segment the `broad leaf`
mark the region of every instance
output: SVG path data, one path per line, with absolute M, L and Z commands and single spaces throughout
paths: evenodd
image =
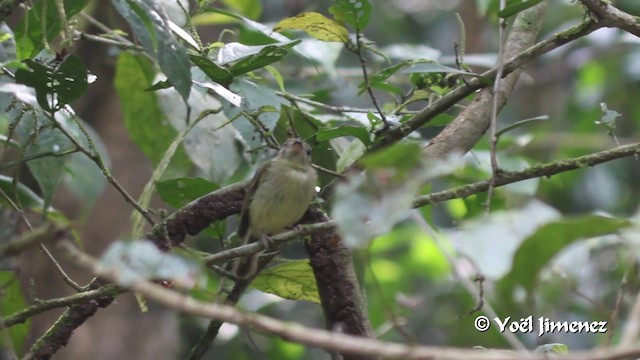
M 124 123 L 132 139 L 155 164 L 158 162 L 176 134 L 175 130 L 169 126 L 165 116 L 160 108 L 154 93 L 146 91 L 152 84 L 155 74 L 152 64 L 144 57 L 122 52 L 118 59 L 114 84 L 119 97 L 124 119 Z
M 27 308 L 20 282 L 20 281 L 13 271 L 4 270 L 0 272 L 0 314 L 3 318 L 16 313 Z M 2 336 L 0 343 L 0 353 L 4 348 L 15 349 L 20 357 L 22 353 L 26 339 L 29 334 L 30 325 L 30 319 L 23 323 L 14 325 L 5 331 L 9 331 L 10 337 Z M 12 344 L 6 344 L 9 340 Z
M 264 292 L 270 293 L 286 299 L 295 300 L 303 300 L 320 303 L 317 286 L 314 275 L 308 260 L 297 260 L 293 261 L 287 261 L 264 271 L 252 282 L 252 286 Z
M 233 74 L 227 69 L 221 67 L 208 58 L 203 56 L 195 55 L 190 55 L 191 61 L 199 68 L 213 81 L 217 83 L 222 85 L 227 86 L 233 81 Z
M 123 17 L 127 20 L 136 36 L 140 41 L 146 52 L 158 61 L 160 68 L 177 90 L 185 101 L 188 97 L 191 89 L 191 78 L 189 58 L 185 48 L 175 39 L 163 10 L 156 0 L 112 0 L 113 5 Z
M 347 43 L 349 39 L 348 30 L 345 28 L 337 21 L 330 19 L 319 13 L 313 12 L 305 12 L 294 17 L 283 19 L 274 27 L 274 31 L 282 32 L 284 30 L 302 30 L 317 39 L 322 41 Z
M 55 64 L 48 65 L 28 59 L 24 61 L 30 70 L 22 69 L 18 69 L 15 74 L 16 78 L 16 83 L 30 86 L 36 90 L 36 96 L 39 104 L 46 112 L 56 111 L 61 109 L 84 94 L 88 88 L 87 77 L 87 71 L 82 61 L 76 55 L 70 55 L 59 64 Z
M 357 138 L 361 141 L 366 145 L 371 145 L 371 135 L 368 130 L 361 126 L 341 125 L 341 126 L 330 128 L 322 128 L 318 130 L 316 137 L 317 141 L 325 141 L 336 138 L 346 136 L 353 136 Z
M 336 19 L 347 23 L 354 27 L 358 31 L 362 31 L 368 25 L 372 8 L 368 0 L 335 0 L 333 4 L 329 9 Z
M 533 290 L 540 272 L 552 258 L 559 254 L 566 246 L 578 241 L 614 233 L 623 228 L 632 225 L 627 219 L 612 218 L 595 215 L 586 215 L 577 217 L 563 219 L 545 224 L 523 242 L 515 252 L 510 272 L 500 280 L 499 287 L 503 289 L 511 289 L 516 285 L 520 285 L 529 292 Z
M 17 183 L 14 187 L 14 179 L 0 174 L 0 189 L 6 194 L 7 194 L 12 201 L 23 209 L 43 209 L 44 205 L 44 200 L 22 183 Z M 7 207 L 11 206 L 4 197 L 0 197 L 0 203 Z
M 15 34 L 17 45 L 17 55 L 19 60 L 36 57 L 44 48 L 43 38 L 48 42 L 53 40 L 55 36 L 59 34 L 62 29 L 61 21 L 59 17 L 55 2 L 57 0 L 42 0 L 34 2 L 29 10 L 21 20 L 16 29 Z M 80 12 L 87 4 L 89 0 L 63 0 L 65 12 L 68 19 Z M 46 14 L 45 11 L 45 3 L 46 5 Z M 43 28 L 45 33 L 43 36 Z
M 156 189 L 162 200 L 169 205 L 177 209 L 194 200 L 215 190 L 219 189 L 219 186 L 202 178 L 177 178 L 179 179 L 174 179 L 162 181 L 156 183 Z

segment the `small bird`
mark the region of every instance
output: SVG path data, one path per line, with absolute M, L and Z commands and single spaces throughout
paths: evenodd
M 277 156 L 263 164 L 255 174 L 251 182 L 246 189 L 237 236 L 244 240 L 244 244 L 260 241 L 269 244 L 269 235 L 273 235 L 294 224 L 301 219 L 314 197 L 317 178 L 317 174 L 311 165 L 311 147 L 305 142 L 296 138 L 290 138 L 283 144 Z M 254 275 L 257 269 L 258 253 L 235 262 L 234 273 L 238 278 L 248 278 Z

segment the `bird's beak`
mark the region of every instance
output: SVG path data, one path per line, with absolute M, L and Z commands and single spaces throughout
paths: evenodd
M 299 140 L 295 140 L 291 146 L 290 148 L 293 154 L 297 154 L 296 155 L 304 153 L 305 151 L 303 143 Z

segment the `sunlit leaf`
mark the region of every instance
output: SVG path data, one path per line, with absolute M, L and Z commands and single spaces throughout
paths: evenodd
M 304 31 L 313 37 L 321 41 L 338 42 L 346 43 L 349 39 L 349 35 L 347 29 L 343 27 L 340 23 L 334 20 L 330 19 L 319 13 L 313 12 L 305 12 L 293 17 L 284 19 L 277 23 L 273 30 L 276 31 L 281 32 L 285 30 L 300 30 Z
M 317 287 L 314 275 L 308 260 L 296 260 L 294 261 L 287 261 L 261 272 L 259 276 L 252 282 L 252 286 L 264 292 L 270 293 L 286 299 L 295 300 L 303 300 L 320 303 Z

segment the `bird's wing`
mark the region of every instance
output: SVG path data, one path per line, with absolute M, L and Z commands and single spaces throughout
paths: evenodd
M 247 241 L 247 234 L 249 233 L 250 221 L 250 207 L 251 201 L 258 187 L 261 182 L 262 178 L 267 171 L 271 164 L 271 161 L 268 161 L 259 168 L 254 175 L 250 184 L 246 187 L 245 191 L 245 195 L 242 208 L 241 215 L 240 223 L 237 232 L 240 239 Z

